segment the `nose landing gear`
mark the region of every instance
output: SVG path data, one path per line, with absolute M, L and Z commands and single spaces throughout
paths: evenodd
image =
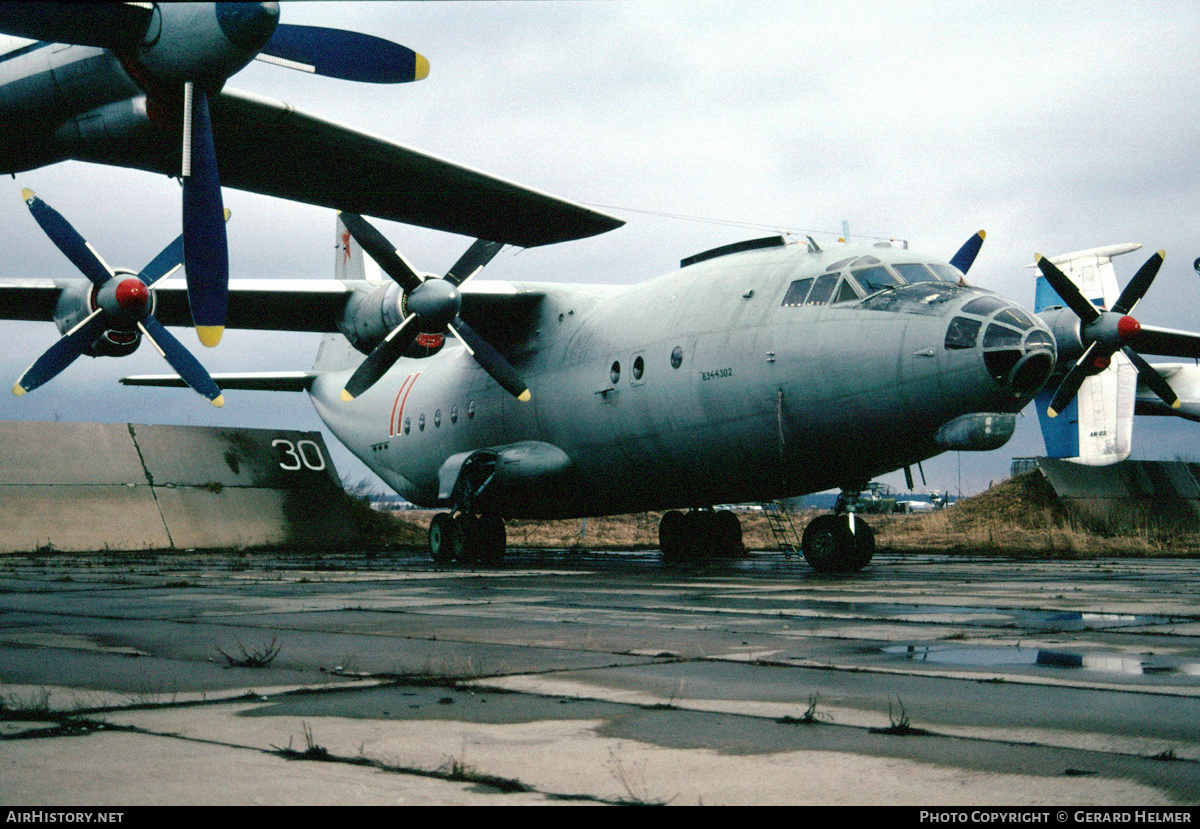
M 802 537 L 802 552 L 808 564 L 818 573 L 851 573 L 859 571 L 871 561 L 875 550 L 875 535 L 873 529 L 856 515 L 860 490 L 848 489 L 841 494 L 835 507 L 835 513 L 817 516 L 806 527 Z

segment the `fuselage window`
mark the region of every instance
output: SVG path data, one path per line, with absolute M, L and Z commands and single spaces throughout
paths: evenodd
M 450 411 L 450 420 L 452 425 L 457 423 L 458 419 L 458 405 L 453 405 Z
M 815 305 L 826 304 L 831 298 L 839 278 L 839 274 L 830 274 L 826 273 L 817 278 L 806 300 L 806 305 Z
M 610 380 L 614 385 L 618 383 L 620 378 L 621 370 L 619 361 L 614 361 L 610 368 Z
M 923 264 L 915 263 L 908 263 L 904 264 L 895 264 L 892 266 L 909 284 L 913 283 L 931 281 L 935 281 L 939 278 Z
M 404 432 L 406 435 L 410 433 L 411 429 L 411 418 L 406 417 L 404 423 Z
M 792 282 L 783 300 L 783 306 L 799 306 L 803 305 L 814 280 L 813 278 L 806 278 Z
M 632 367 L 632 376 L 634 380 L 641 380 L 644 374 L 644 360 L 642 356 L 635 357 Z
M 852 274 L 867 293 L 874 293 L 883 289 L 903 284 L 899 279 L 884 267 L 880 266 L 853 271 Z
M 418 427 L 419 431 L 423 431 L 425 427 L 425 414 L 423 413 L 419 415 L 418 423 Z
M 673 369 L 677 369 L 681 367 L 683 360 L 683 351 L 680 346 L 676 346 L 672 351 L 670 361 Z
M 981 321 L 962 317 L 955 317 L 951 322 L 948 328 L 944 345 L 948 349 L 972 349 L 976 344 L 981 326 Z
M 473 419 L 475 415 L 475 401 L 470 401 L 468 405 L 467 413 L 468 419 Z
M 434 426 L 440 428 L 442 420 L 442 413 L 441 409 L 436 409 L 434 416 Z

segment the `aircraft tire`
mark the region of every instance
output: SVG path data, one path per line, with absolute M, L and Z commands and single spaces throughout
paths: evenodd
M 505 524 L 501 516 L 497 513 L 484 513 L 475 524 L 475 537 L 474 542 L 477 546 L 476 557 L 481 564 L 492 566 L 500 564 L 503 559 L 507 541 Z
M 871 560 L 874 550 L 874 533 L 870 526 L 860 519 L 855 518 L 855 533 L 851 532 L 847 515 L 819 515 L 810 522 L 803 533 L 802 548 L 806 561 L 817 573 L 852 573 L 861 570 Z
M 688 532 L 687 528 L 688 522 L 684 514 L 676 510 L 672 510 L 663 514 L 660 520 L 659 533 L 660 547 L 664 561 L 676 561 L 683 557 Z
M 449 563 L 462 554 L 462 527 L 449 513 L 437 513 L 431 520 L 428 536 L 430 546 L 431 556 L 436 563 L 443 564 Z
M 715 513 L 715 540 L 718 554 L 727 557 L 740 557 L 746 554 L 741 523 L 737 515 L 732 510 L 720 510 Z

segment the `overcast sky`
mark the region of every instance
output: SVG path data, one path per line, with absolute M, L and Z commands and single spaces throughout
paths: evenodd
M 355 29 L 401 42 L 429 58 L 432 72 L 423 83 L 393 86 L 354 85 L 254 63 L 228 86 L 281 99 L 300 109 L 621 216 L 627 226 L 594 239 L 499 255 L 485 275 L 504 279 L 631 283 L 669 271 L 683 255 L 780 230 L 833 242 L 848 221 L 852 236 L 906 239 L 913 248 L 947 258 L 980 227 L 989 233 L 970 279 L 1031 306 L 1034 251 L 1049 255 L 1116 242 L 1141 242 L 1146 247 L 1115 262 L 1122 285 L 1154 250 L 1166 249 L 1166 263 L 1136 315 L 1146 324 L 1200 330 L 1200 283 L 1191 263 L 1200 253 L 1200 164 L 1194 123 L 1200 101 L 1200 5 L 1189 3 L 945 3 L 639 2 L 284 3 L 282 20 Z M 73 270 L 39 230 L 18 195 L 28 186 L 67 216 L 111 264 L 138 269 L 179 233 L 179 188 L 163 176 L 70 162 L 18 175 L 1 194 L 2 276 L 60 276 Z M 118 376 L 167 370 L 149 346 L 126 360 L 80 360 L 50 384 L 22 398 L 0 394 L 0 420 L 60 419 L 321 428 L 306 396 L 231 391 L 218 412 L 191 391 L 128 389 L 115 384 Z M 233 277 L 328 278 L 332 272 L 332 212 L 226 189 Z M 194 349 L 211 372 L 307 368 L 316 350 L 316 337 L 229 331 L 217 350 Z M 1032 408 L 1007 448 L 984 455 L 948 455 L 924 464 L 930 488 L 956 488 L 973 493 L 1008 475 L 1010 457 L 1043 452 Z M 1135 457 L 1200 460 L 1200 424 L 1141 417 L 1135 427 Z M 460 236 L 380 222 L 381 229 L 421 268 L 442 273 L 470 242 Z M 53 325 L 6 322 L 0 374 L 13 380 L 58 337 Z M 338 466 L 351 478 L 365 473 L 340 452 Z M 195 335 L 177 332 L 190 348 Z

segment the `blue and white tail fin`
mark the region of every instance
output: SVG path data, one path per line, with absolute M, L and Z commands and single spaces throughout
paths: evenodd
M 1087 465 L 1109 465 L 1128 458 L 1132 447 L 1132 428 L 1138 385 L 1137 371 L 1128 358 L 1118 351 L 1107 369 L 1084 380 L 1076 397 L 1057 418 L 1049 418 L 1046 412 L 1055 390 L 1055 379 L 1037 396 L 1036 405 L 1048 456 Z M 1120 292 L 1111 260 L 1115 256 L 1137 250 L 1142 245 L 1130 243 L 1086 250 L 1054 257 L 1050 260 L 1079 287 L 1084 296 L 1099 307 L 1110 307 L 1118 299 Z M 1040 313 L 1050 307 L 1065 304 L 1043 276 L 1039 275 L 1036 282 L 1034 311 Z

